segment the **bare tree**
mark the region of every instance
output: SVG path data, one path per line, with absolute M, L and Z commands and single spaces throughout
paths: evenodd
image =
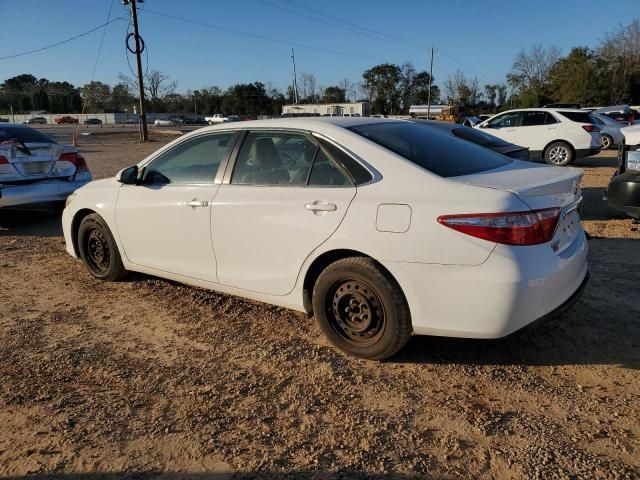
M 609 79 L 610 97 L 612 104 L 630 100 L 633 79 L 640 71 L 640 19 L 636 19 L 626 26 L 621 26 L 611 33 L 607 33 L 598 51 L 598 55 L 604 62 Z
M 356 99 L 355 87 L 353 83 L 348 78 L 344 78 L 338 81 L 338 86 L 344 90 L 347 101 L 355 101 Z
M 174 94 L 177 88 L 177 81 L 169 81 L 169 76 L 157 70 L 152 70 L 145 75 L 144 82 L 145 97 L 149 99 L 152 104 L 152 108 L 166 97 Z M 137 80 L 124 74 L 119 74 L 118 77 L 120 81 L 130 86 L 135 91 L 137 91 Z
M 316 93 L 317 85 L 317 80 L 314 74 L 308 73 L 302 73 L 301 75 L 303 86 L 303 98 L 308 98 L 313 102 L 317 101 Z
M 517 55 L 515 59 L 510 73 L 516 85 L 522 89 L 540 90 L 546 87 L 549 82 L 551 68 L 560 59 L 560 50 L 554 46 L 545 49 L 542 45 L 536 44 L 528 52 L 523 49 Z

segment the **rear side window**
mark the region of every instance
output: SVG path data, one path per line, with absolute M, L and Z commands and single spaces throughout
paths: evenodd
M 340 163 L 351 176 L 356 185 L 362 185 L 372 180 L 373 176 L 367 169 L 345 152 L 330 142 L 316 136 L 316 139 L 328 152 L 336 161 Z
M 44 134 L 34 129 L 26 127 L 20 127 L 0 126 L 0 143 L 4 142 L 8 142 L 15 139 L 17 141 L 25 143 L 47 143 L 51 144 L 56 142 L 52 139 Z
M 472 174 L 502 167 L 512 162 L 504 157 L 488 149 L 476 145 L 470 142 L 457 139 L 448 134 L 421 124 L 409 122 L 394 122 L 359 125 L 348 129 L 399 155 L 427 170 L 442 177 L 451 177 Z
M 572 121 L 579 123 L 592 124 L 597 124 L 597 121 L 595 120 L 590 112 L 578 112 L 560 111 L 558 113 Z
M 521 113 L 522 117 L 523 115 L 522 126 L 539 126 L 553 124 L 558 122 L 552 115 L 547 112 L 541 111 L 525 111 Z

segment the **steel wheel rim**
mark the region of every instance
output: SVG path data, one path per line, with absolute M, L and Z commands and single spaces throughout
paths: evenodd
M 342 340 L 355 347 L 368 347 L 378 342 L 384 333 L 386 316 L 384 306 L 378 293 L 367 282 L 350 278 L 339 280 L 333 284 L 327 296 L 327 316 L 332 329 Z
M 91 270 L 99 274 L 105 273 L 108 270 L 110 261 L 110 251 L 108 242 L 106 236 L 102 230 L 98 228 L 91 228 L 85 235 L 84 244 L 87 263 L 88 263 Z
M 601 140 L 603 148 L 607 149 L 610 147 L 611 143 L 611 142 L 608 136 L 605 135 L 601 137 Z
M 549 157 L 552 163 L 557 163 L 557 164 L 565 162 L 568 158 L 569 155 L 567 150 L 565 147 L 558 146 L 551 148 Z

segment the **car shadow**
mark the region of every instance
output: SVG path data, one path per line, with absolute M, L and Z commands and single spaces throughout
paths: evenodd
M 0 237 L 5 236 L 25 236 L 58 237 L 63 235 L 62 229 L 60 208 L 44 206 L 42 207 L 18 208 L 6 208 L 0 209 Z
M 533 325 L 502 339 L 494 340 L 479 340 L 424 336 L 414 336 L 403 351 L 390 361 L 404 363 L 490 365 L 519 365 L 534 366 L 616 364 L 632 369 L 640 369 L 640 306 L 637 301 L 640 291 L 638 272 L 640 268 L 640 241 L 631 239 L 594 239 L 589 241 L 589 265 L 591 277 L 583 296 L 573 308 L 557 318 Z
M 618 160 L 617 155 L 615 151 L 610 151 L 610 154 L 608 151 L 607 156 L 595 156 L 580 158 L 575 161 L 571 166 L 574 166 L 579 168 L 602 167 L 612 167 L 614 168 L 618 166 Z

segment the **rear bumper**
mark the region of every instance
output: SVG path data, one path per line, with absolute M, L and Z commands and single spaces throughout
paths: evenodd
M 46 203 L 63 201 L 72 193 L 77 189 L 90 182 L 92 177 L 90 172 L 80 172 L 70 179 L 45 179 L 25 184 L 5 185 L 0 185 L 0 208 L 4 207 L 42 203 Z
M 550 243 L 526 247 L 512 247 L 498 244 L 485 263 L 477 266 L 441 265 L 394 262 L 382 262 L 401 285 L 410 308 L 414 333 L 419 334 L 456 337 L 492 339 L 506 336 L 539 319 L 558 314 L 571 306 L 587 276 L 587 243 L 584 233 L 580 232 L 572 244 L 559 254 L 552 251 Z
M 593 147 L 586 149 L 580 149 L 576 150 L 576 158 L 582 158 L 590 156 L 597 155 L 602 149 L 601 145 L 597 147 Z
M 624 212 L 628 215 L 634 218 L 640 218 L 640 172 L 630 171 L 624 173 L 613 177 L 609 184 L 607 192 L 607 199 L 608 203 L 611 207 Z

